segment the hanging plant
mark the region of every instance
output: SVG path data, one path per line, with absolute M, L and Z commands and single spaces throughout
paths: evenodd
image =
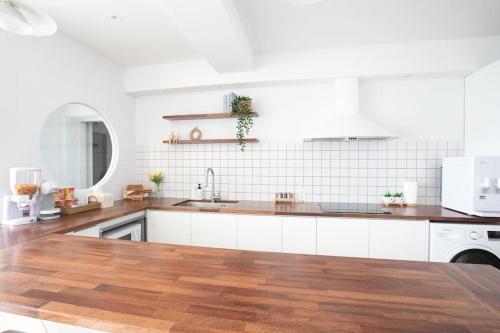
M 236 135 L 239 141 L 238 143 L 242 151 L 244 151 L 246 147 L 245 136 L 249 135 L 250 130 L 253 126 L 252 111 L 252 100 L 250 97 L 242 96 L 237 96 L 233 101 L 231 105 L 232 107 L 232 112 L 238 115 L 237 131 Z

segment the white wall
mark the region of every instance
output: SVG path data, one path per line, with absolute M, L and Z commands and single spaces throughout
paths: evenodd
M 49 114 L 63 104 L 77 102 L 88 104 L 100 112 L 109 122 L 117 133 L 120 151 L 118 166 L 113 176 L 103 189 L 114 193 L 119 198 L 120 188 L 132 179 L 134 172 L 132 163 L 134 156 L 134 125 L 133 100 L 123 92 L 123 69 L 60 33 L 48 38 L 22 37 L 8 34 L 0 31 L 0 113 L 1 117 L 0 128 L 1 137 L 0 148 L 2 155 L 0 162 L 0 194 L 7 194 L 9 190 L 8 168 L 20 166 L 40 166 L 40 135 L 43 124 Z
M 254 119 L 254 126 L 250 136 L 259 138 L 262 142 L 301 142 L 304 138 L 311 137 L 311 130 L 334 113 L 334 83 L 315 84 L 309 83 L 261 85 L 235 89 L 208 89 L 140 97 L 136 99 L 136 132 L 138 144 L 160 144 L 172 130 L 179 131 L 183 138 L 187 138 L 190 130 L 197 125 L 202 130 L 204 138 L 226 138 L 235 137 L 236 119 L 181 121 L 174 122 L 162 120 L 162 116 L 170 114 L 182 114 L 212 112 L 222 112 L 222 96 L 231 90 L 238 94 L 251 96 L 254 101 L 254 109 L 261 116 Z M 362 81 L 360 89 L 360 109 L 361 113 L 404 139 L 421 140 L 450 140 L 461 141 L 463 137 L 463 77 L 436 77 L 424 78 L 385 79 Z
M 378 123 L 391 130 L 395 135 L 406 139 L 421 140 L 446 140 L 463 141 L 464 103 L 464 77 L 444 77 L 418 78 L 393 78 L 374 80 L 367 80 L 362 82 L 360 90 L 360 106 L 361 112 Z
M 465 155 L 492 156 L 500 156 L 500 60 L 476 72 L 466 78 L 466 101 L 465 124 Z
M 500 58 L 500 36 L 490 37 L 423 42 L 377 45 L 332 49 L 260 55 L 255 55 L 255 70 L 249 72 L 218 74 L 207 61 L 192 61 L 128 68 L 125 77 L 125 88 L 127 92 L 137 94 L 170 90 L 251 83 L 276 82 L 299 80 L 321 80 L 339 77 L 361 77 L 432 73 L 470 73 Z

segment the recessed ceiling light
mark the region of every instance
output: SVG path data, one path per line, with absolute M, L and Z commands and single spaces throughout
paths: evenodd
M 110 18 L 112 21 L 118 22 L 123 20 L 123 18 L 119 15 L 111 15 Z

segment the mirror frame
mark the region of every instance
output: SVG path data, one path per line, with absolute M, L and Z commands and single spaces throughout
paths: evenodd
M 101 180 L 92 186 L 88 188 L 84 189 L 75 187 L 75 190 L 82 191 L 93 191 L 101 189 L 110 179 L 114 174 L 116 170 L 118 162 L 119 156 L 119 142 L 118 137 L 114 129 L 111 124 L 105 116 L 94 107 L 86 103 L 80 102 L 70 102 L 62 104 L 56 108 L 45 117 L 45 121 L 43 122 L 40 137 L 43 135 L 43 129 L 48 118 L 55 112 L 66 106 L 71 105 L 78 105 L 86 107 L 91 109 L 98 114 L 101 118 L 109 133 L 112 147 L 112 154 L 111 161 L 109 167 L 104 176 Z M 42 156 L 40 156 L 41 160 L 42 168 L 42 175 L 45 168 Z M 64 185 L 59 184 L 59 180 L 53 180 L 60 186 Z M 40 140 L 40 148 L 41 148 L 42 140 Z

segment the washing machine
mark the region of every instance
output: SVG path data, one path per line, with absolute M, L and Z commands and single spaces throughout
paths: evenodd
M 500 225 L 470 224 L 442 223 L 430 223 L 430 242 L 429 257 L 430 261 L 439 262 L 463 263 L 474 264 L 484 264 L 493 266 L 500 269 Z

